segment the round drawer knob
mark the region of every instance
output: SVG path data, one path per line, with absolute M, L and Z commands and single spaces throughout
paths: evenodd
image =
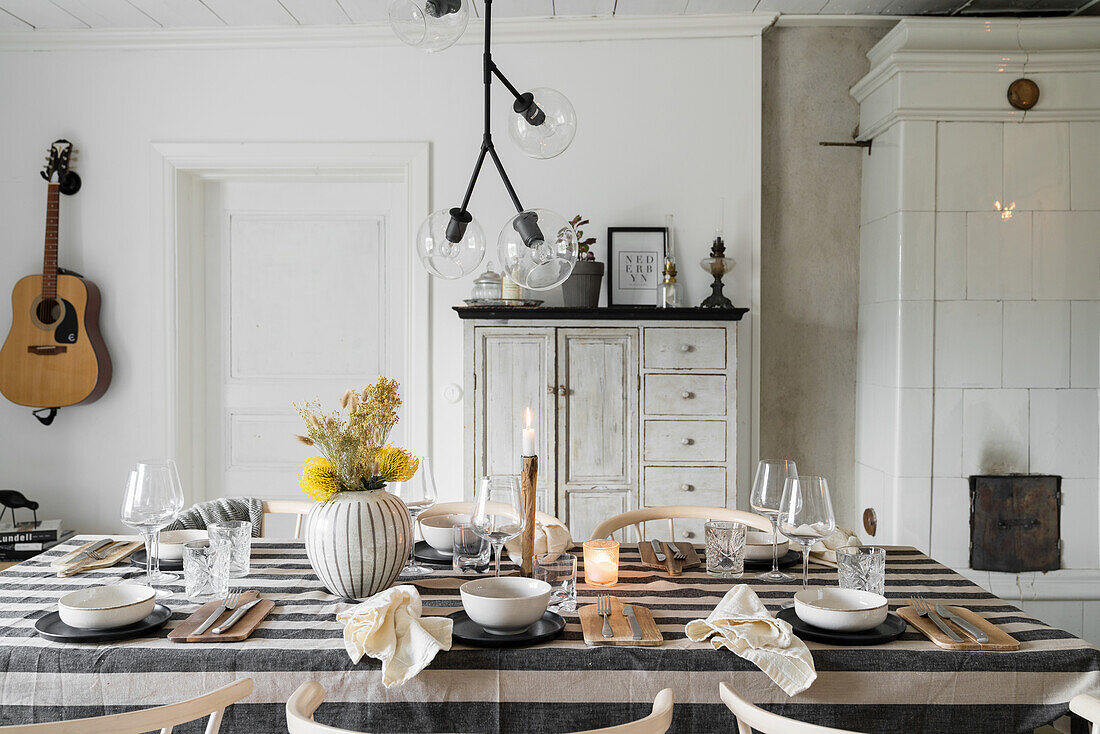
M 694 442 L 693 438 L 686 437 L 681 440 L 682 445 L 688 446 L 693 444 Z
M 695 489 L 693 485 L 684 483 L 686 484 L 681 484 L 681 490 L 685 492 L 691 492 Z
M 682 399 L 691 399 L 693 395 L 691 392 L 687 391 L 683 391 L 681 394 Z
M 684 537 L 690 539 L 694 538 L 695 537 L 695 533 L 694 532 L 689 530 L 684 532 Z
M 554 386 L 552 385 L 548 385 L 547 388 L 548 394 L 552 394 L 551 395 L 555 394 L 556 390 Z
M 690 352 L 692 349 L 691 345 L 685 344 L 681 346 L 681 351 L 685 353 Z

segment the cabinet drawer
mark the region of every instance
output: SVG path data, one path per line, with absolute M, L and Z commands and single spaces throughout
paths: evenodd
M 649 369 L 724 369 L 726 365 L 726 330 L 722 328 L 644 328 L 644 366 Z
M 704 525 L 706 521 L 701 519 L 674 519 L 673 524 L 674 531 L 672 540 L 689 542 L 697 546 L 702 545 L 705 541 Z M 645 523 L 644 531 L 646 539 L 655 539 L 663 541 L 669 540 L 668 520 L 657 520 Z M 697 549 L 700 559 L 705 565 L 705 559 L 702 549 Z M 633 541 L 633 532 L 628 537 Z
M 724 461 L 726 457 L 726 426 L 724 421 L 675 421 L 649 420 L 644 423 L 644 443 L 643 456 L 646 461 Z
M 658 374 L 645 375 L 644 397 L 646 414 L 657 415 L 726 415 L 726 377 L 722 375 Z
M 670 467 L 648 466 L 643 469 L 644 483 L 644 501 L 647 506 L 674 505 L 703 505 L 719 507 L 725 507 L 726 471 L 721 467 Z

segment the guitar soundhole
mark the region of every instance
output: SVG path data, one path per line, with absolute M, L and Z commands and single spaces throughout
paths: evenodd
M 62 312 L 62 307 L 58 300 L 54 299 L 43 299 L 38 304 L 36 308 L 36 316 L 41 323 L 45 325 L 49 325 L 55 323 L 61 318 Z

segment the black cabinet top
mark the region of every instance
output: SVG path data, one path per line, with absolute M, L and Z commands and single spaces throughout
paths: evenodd
M 503 319 L 558 320 L 693 321 L 739 321 L 749 309 L 743 308 L 722 309 L 716 308 L 662 308 L 638 306 L 621 306 L 596 308 L 556 307 L 462 306 L 454 306 L 455 310 L 461 319 Z

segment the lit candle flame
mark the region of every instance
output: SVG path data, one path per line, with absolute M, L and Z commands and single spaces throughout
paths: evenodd
M 531 410 L 528 406 L 525 410 L 526 429 L 531 429 Z

